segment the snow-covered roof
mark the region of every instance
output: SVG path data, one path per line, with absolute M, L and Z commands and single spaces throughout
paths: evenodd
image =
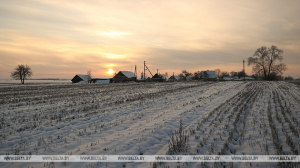
M 173 76 L 173 75 L 168 79 L 173 79 L 173 78 L 177 80 L 181 79 L 177 76 Z
M 85 81 L 87 81 L 91 78 L 90 77 L 89 75 L 80 75 L 78 74 L 76 75 Z
M 128 78 L 136 77 L 133 72 L 129 71 L 119 71 L 126 76 Z
M 160 79 L 164 77 L 160 74 L 156 73 L 152 78 L 153 79 Z

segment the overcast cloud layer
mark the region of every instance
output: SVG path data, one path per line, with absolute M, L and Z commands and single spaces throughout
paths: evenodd
M 143 60 L 146 62 L 151 71 L 156 72 L 156 68 L 162 73 L 168 72 L 170 76 L 174 71 L 176 75 L 183 69 L 193 72 L 200 70 L 212 70 L 218 68 L 224 71 L 242 71 L 242 61 L 253 54 L 258 47 L 275 45 L 284 51 L 284 58 L 283 62 L 287 64 L 288 70 L 284 72 L 284 76 L 292 75 L 295 79 L 300 77 L 300 0 L 288 1 L 275 0 L 257 1 L 242 0 L 236 1 L 200 1 L 196 0 L 164 1 L 153 0 L 149 1 L 133 0 L 88 1 L 74 0 L 57 1 L 49 0 L 38 1 L 16 0 L 2 0 L 0 7 L 0 78 L 9 78 L 10 72 L 19 64 L 28 64 L 33 70 L 33 78 L 71 78 L 76 74 L 85 74 L 88 70 L 92 71 L 93 77 L 113 77 L 106 72 L 111 68 L 115 71 L 126 70 L 134 70 L 134 64 L 138 67 L 138 78 L 143 69 Z M 253 68 L 246 66 L 246 73 L 251 74 Z

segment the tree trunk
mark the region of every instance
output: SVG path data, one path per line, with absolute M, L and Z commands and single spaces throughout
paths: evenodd
M 271 68 L 273 62 L 272 58 L 269 66 L 268 79 L 269 80 L 270 80 L 270 76 Z
M 267 76 L 266 71 L 264 66 L 263 65 L 264 74 L 264 78 L 267 79 Z

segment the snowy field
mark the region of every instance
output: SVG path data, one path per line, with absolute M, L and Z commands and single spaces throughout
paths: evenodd
M 59 80 L 25 80 L 25 83 L 26 85 L 31 84 L 50 84 L 48 83 L 57 84 L 70 84 L 72 83 L 71 80 L 63 79 Z M 0 85 L 14 85 L 18 84 L 17 85 L 21 83 L 21 81 L 20 80 L 6 79 L 0 79 Z
M 106 84 L 38 84 L 14 85 L 0 84 L 0 155 L 88 155 L 159 155 L 174 154 L 197 155 L 244 155 L 286 155 L 284 154 L 299 155 L 300 143 L 299 133 L 300 129 L 300 85 L 284 82 L 264 82 L 258 81 L 248 82 L 239 81 L 235 82 L 206 82 L 150 83 Z M 0 167 L 80 167 L 84 168 L 101 167 L 178 167 L 273 167 L 300 166 L 298 163 L 178 163 L 46 163 L 0 163 Z M 181 151 L 169 145 L 170 136 L 178 136 L 180 125 L 180 119 L 185 134 L 188 138 Z

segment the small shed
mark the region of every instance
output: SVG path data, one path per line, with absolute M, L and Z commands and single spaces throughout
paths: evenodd
M 152 80 L 155 82 L 163 82 L 164 80 L 163 76 L 161 74 L 157 73 L 152 77 Z
M 75 78 L 74 76 L 72 80 L 71 79 L 72 83 L 88 83 L 90 79 L 91 79 L 89 75 L 81 75 L 77 74 L 76 76 L 75 74 Z
M 120 71 L 113 77 L 113 81 L 116 82 L 125 82 L 132 81 L 136 81 L 137 77 L 135 76 L 133 72 L 129 71 Z
M 111 83 L 111 78 L 92 78 L 91 81 L 91 83 Z

